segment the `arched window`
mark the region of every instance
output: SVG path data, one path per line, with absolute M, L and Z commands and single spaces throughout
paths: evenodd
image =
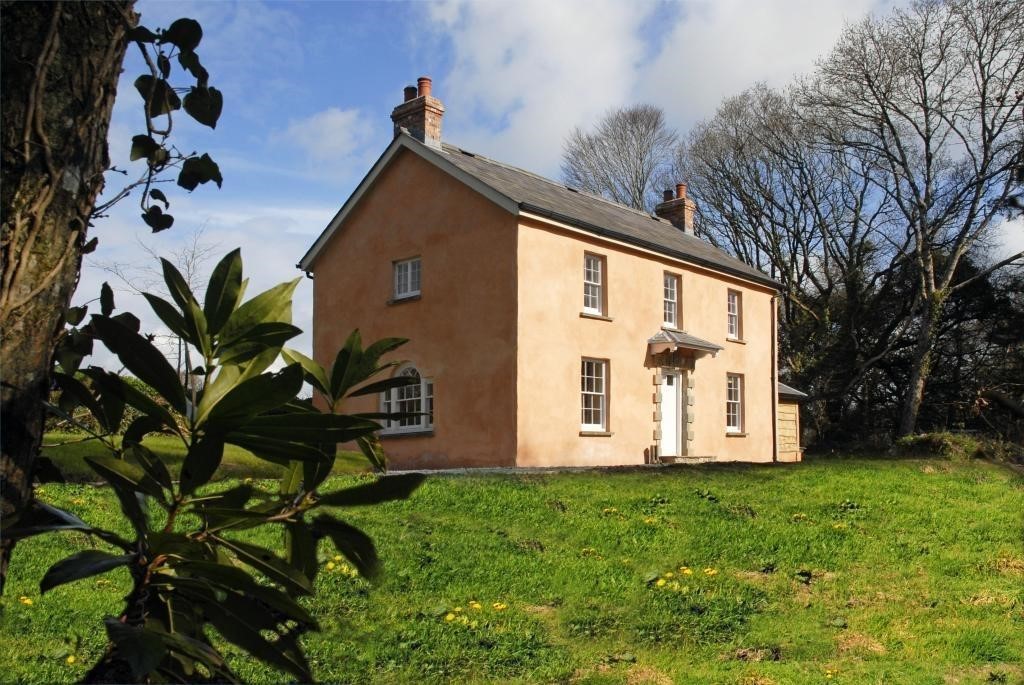
M 424 379 L 415 367 L 408 366 L 401 369 L 395 376 L 415 379 L 409 384 L 390 389 L 381 394 L 381 410 L 387 413 L 418 414 L 385 422 L 384 434 L 410 433 L 431 430 L 433 426 L 433 380 Z

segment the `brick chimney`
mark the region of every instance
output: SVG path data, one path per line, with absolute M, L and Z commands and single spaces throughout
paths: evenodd
M 695 203 L 687 197 L 687 186 L 683 183 L 677 183 L 675 190 L 665 189 L 663 196 L 663 201 L 655 207 L 655 214 L 659 217 L 667 220 L 688 235 L 694 235 L 694 221 Z
M 441 101 L 431 95 L 432 81 L 429 77 L 420 77 L 416 86 L 409 86 L 404 89 L 404 102 L 394 109 L 391 116 L 394 123 L 394 133 L 396 137 L 401 133 L 400 129 L 405 128 L 413 137 L 430 146 L 440 150 L 441 144 L 441 125 L 444 112 L 444 107 Z

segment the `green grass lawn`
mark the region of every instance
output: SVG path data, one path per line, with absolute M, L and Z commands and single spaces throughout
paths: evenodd
M 1024 479 L 1005 468 L 981 462 L 855 458 L 814 461 L 777 467 L 713 466 L 618 472 L 431 477 L 409 501 L 347 512 L 349 519 L 375 537 L 386 571 L 376 585 L 354 577 L 326 545 L 315 598 L 304 600 L 324 630 L 304 640 L 315 675 L 324 682 L 385 683 L 509 682 L 786 684 L 793 683 L 1024 683 L 1024 546 L 1022 542 Z M 38 594 L 38 581 L 50 564 L 90 544 L 83 535 L 69 534 L 31 539 L 17 547 L 0 623 L 0 673 L 6 682 L 71 682 L 80 677 L 103 650 L 102 616 L 118 612 L 128 587 L 124 570 Z M 101 526 L 118 527 L 114 498 L 103 488 L 46 484 L 44 497 Z M 286 678 L 230 650 L 232 665 L 248 682 L 280 683 Z M 331 487 L 352 482 L 350 476 L 333 479 Z M 276 533 L 266 532 L 262 542 L 273 544 Z
M 110 453 L 96 439 L 84 440 L 82 434 L 58 433 L 45 434 L 42 453 L 53 460 L 68 480 L 77 481 L 95 481 L 99 479 L 83 458 L 90 455 Z M 226 445 L 220 473 L 227 477 L 278 478 L 282 467 L 258 458 L 248 451 L 233 445 Z M 149 435 L 142 443 L 151 450 L 161 455 L 169 466 L 178 467 L 185 458 L 186 450 L 178 438 L 167 435 Z M 335 474 L 353 474 L 369 470 L 369 463 L 359 452 L 340 451 L 334 470 Z

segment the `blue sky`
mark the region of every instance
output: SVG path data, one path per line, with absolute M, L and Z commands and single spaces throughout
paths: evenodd
M 669 123 L 685 134 L 694 123 L 712 115 L 719 102 L 760 80 L 781 87 L 825 55 L 846 23 L 887 7 L 887 0 L 722 0 L 663 2 L 614 0 L 517 2 L 245 2 L 139 2 L 142 24 L 154 30 L 184 16 L 200 20 L 205 34 L 197 51 L 226 101 L 216 132 L 177 116 L 173 140 L 183 150 L 207 151 L 221 164 L 224 188 L 202 187 L 191 194 L 175 187 L 168 192 L 177 221 L 172 229 L 153 236 L 139 219 L 137 196 L 121 203 L 93 229 L 101 244 L 87 260 L 76 302 L 94 298 L 102 281 L 125 290 L 101 265 L 117 264 L 130 270 L 152 262 L 141 245 L 159 254 L 171 253 L 202 228 L 202 242 L 216 245 L 217 256 L 241 245 L 253 293 L 299 275 L 294 266 L 391 139 L 390 110 L 402 100 L 402 89 L 424 74 L 434 78 L 434 92 L 446 105 L 442 137 L 460 146 L 556 178 L 563 139 L 573 126 L 589 127 L 610 108 L 646 101 L 664 108 Z M 113 164 L 137 176 L 141 164 L 127 161 L 131 136 L 144 131 L 139 98 L 131 84 L 145 69 L 134 47 L 128 55 L 111 126 L 110 147 Z M 294 343 L 308 353 L 312 288 L 304 280 L 296 294 L 294 321 L 308 333 Z M 161 327 L 141 299 L 120 291 L 118 305 L 140 314 L 147 331 Z M 125 176 L 107 174 L 108 191 L 123 187 Z

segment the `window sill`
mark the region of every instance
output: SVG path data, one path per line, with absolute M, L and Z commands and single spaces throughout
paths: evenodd
M 743 438 L 748 437 L 748 434 L 744 432 L 726 432 L 725 434 L 727 438 Z
M 745 340 L 741 338 L 737 338 L 727 337 L 727 342 L 729 342 L 743 345 L 747 344 Z
M 431 437 L 435 434 L 433 429 L 423 430 L 396 432 L 389 433 L 382 432 L 378 435 L 382 439 L 410 438 L 421 437 Z
M 614 435 L 612 432 L 606 431 L 595 431 L 581 430 L 578 434 L 582 437 L 610 437 Z
M 593 313 L 587 312 L 580 312 L 580 317 L 582 318 L 598 320 L 612 322 L 613 318 L 600 314 Z
M 390 306 L 414 301 L 418 301 L 422 298 L 420 294 L 416 294 L 387 300 L 386 304 Z

